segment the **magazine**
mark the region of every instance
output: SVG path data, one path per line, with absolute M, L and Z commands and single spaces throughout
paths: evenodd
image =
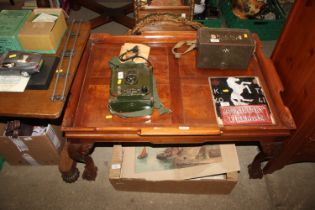
M 137 178 L 149 180 L 180 180 L 197 178 L 228 173 L 229 172 L 239 171 L 240 169 L 236 148 L 234 144 L 223 144 L 219 145 L 207 145 L 191 147 L 151 147 L 147 146 L 143 147 L 123 147 L 122 164 L 120 177 L 133 178 Z
M 274 119 L 258 77 L 238 76 L 240 77 L 209 77 L 210 88 L 214 103 L 216 111 L 218 125 L 224 125 L 269 125 L 274 124 Z

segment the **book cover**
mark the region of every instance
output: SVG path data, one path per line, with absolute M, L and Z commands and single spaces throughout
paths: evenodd
M 253 77 L 240 76 L 238 77 L 209 77 L 210 88 L 214 103 L 216 111 L 217 119 L 219 125 L 267 125 L 274 124 L 274 120 L 266 98 L 264 92 L 260 83 L 258 77 Z

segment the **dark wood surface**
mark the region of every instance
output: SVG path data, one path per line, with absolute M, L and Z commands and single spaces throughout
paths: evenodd
M 59 118 L 63 110 L 66 101 L 51 101 L 50 97 L 52 96 L 54 86 L 56 78 L 55 73 L 51 82 L 48 90 L 26 90 L 22 93 L 10 93 L 0 92 L 0 116 L 5 117 L 19 117 L 32 118 L 51 119 L 55 119 Z M 90 32 L 90 27 L 88 23 L 83 23 L 80 28 L 80 32 L 75 49 L 75 53 L 72 59 L 70 69 L 70 73 L 67 84 L 68 84 L 65 93 L 66 98 L 67 96 L 72 82 L 76 72 L 78 66 L 89 36 Z M 63 86 L 64 77 L 60 79 L 57 88 L 57 95 L 61 94 Z M 56 54 L 59 56 L 61 55 L 62 49 L 66 39 L 66 36 L 64 36 L 60 46 Z M 62 66 L 65 73 L 66 72 L 69 59 L 65 58 Z M 71 37 L 68 44 L 68 49 L 71 49 L 72 44 L 74 41 L 74 37 Z M 77 32 L 76 31 L 78 24 L 73 26 L 73 32 Z
M 89 20 L 92 29 L 104 24 L 114 21 L 123 25 L 129 28 L 133 28 L 135 24 L 135 19 L 128 16 L 127 15 L 132 12 L 133 12 L 134 7 L 132 3 L 128 3 L 128 4 L 120 7 L 114 8 L 112 8 L 105 6 L 94 0 L 70 0 L 70 4 L 72 8 L 74 8 L 79 9 L 81 5 L 82 6 L 99 14 L 100 15 L 96 17 Z
M 191 139 L 186 141 L 194 142 L 199 141 L 203 142 L 208 140 L 208 136 L 214 136 L 216 140 L 218 136 L 258 137 L 279 136 L 288 135 L 289 130 L 294 124 L 286 107 L 282 104 L 279 92 L 279 87 L 280 80 L 272 81 L 267 85 L 267 81 L 274 79 L 277 74 L 265 75 L 261 72 L 271 71 L 265 62 L 257 62 L 257 58 L 252 59 L 248 70 L 219 70 L 197 69 L 195 61 L 195 52 L 183 56 L 180 60 L 176 60 L 170 50 L 176 42 L 183 39 L 195 39 L 195 32 L 181 32 L 182 36 L 113 36 L 106 34 L 92 34 L 80 66 L 77 77 L 71 92 L 71 97 L 65 115 L 62 126 L 66 136 L 70 138 L 81 138 L 96 139 L 108 141 L 150 141 L 155 142 L 154 136 L 170 135 L 174 136 L 187 136 L 196 135 L 198 140 Z M 156 110 L 152 117 L 129 119 L 123 119 L 113 115 L 109 120 L 105 117 L 111 115 L 107 107 L 109 88 L 110 69 L 108 63 L 113 56 L 118 55 L 121 47 L 124 42 L 143 43 L 151 46 L 150 61 L 153 65 L 159 95 L 164 105 L 173 111 L 169 114 L 159 116 Z M 208 82 L 208 76 L 230 76 L 232 75 L 254 75 L 259 77 L 265 89 L 276 123 L 275 125 L 259 126 L 232 126 L 218 127 Z M 158 137 L 156 143 L 182 143 L 168 138 L 161 142 Z M 189 127 L 189 130 L 180 130 L 181 126 Z M 117 137 L 116 133 L 124 133 L 127 135 Z M 274 90 L 271 96 L 269 89 Z M 260 48 L 256 53 L 261 54 Z M 259 55 L 263 59 L 267 59 Z
M 114 21 L 123 25 L 129 28 L 133 28 L 135 24 L 135 19 L 128 16 L 127 15 L 132 12 L 133 12 L 134 7 L 132 3 L 130 3 L 121 7 L 117 7 L 113 8 L 107 7 L 97 1 L 93 0 L 69 0 L 71 9 L 75 10 L 79 10 L 82 6 L 94 12 L 99 14 L 99 16 L 97 16 L 89 20 L 88 21 L 92 29 L 93 29 L 104 24 L 106 24 L 112 21 Z M 36 0 L 38 8 L 39 7 L 51 7 L 49 0 Z
M 306 161 L 315 161 L 315 102 L 314 98 L 315 94 L 315 44 L 314 40 L 315 34 L 315 18 L 314 14 L 315 6 L 315 1 L 296 1 L 288 19 L 286 26 L 280 38 L 272 56 L 272 60 L 274 63 L 285 88 L 283 98 L 290 109 L 295 120 L 297 127 L 296 131 L 292 133 L 286 144 L 277 159 L 273 160 L 270 166 L 271 171 L 281 168 L 287 164 Z

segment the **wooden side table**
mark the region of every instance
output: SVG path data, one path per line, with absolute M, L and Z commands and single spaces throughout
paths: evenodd
M 54 73 L 53 78 L 48 89 L 46 90 L 26 90 L 22 93 L 0 92 L 0 116 L 3 117 L 25 118 L 48 119 L 58 119 L 61 115 L 66 102 L 66 100 L 52 101 L 51 98 L 56 80 L 56 73 Z M 65 98 L 67 98 L 71 85 L 76 73 L 77 68 L 81 59 L 82 54 L 85 47 L 90 34 L 90 27 L 88 23 L 82 23 L 80 27 L 80 32 L 76 44 L 74 51 L 74 55 L 71 62 L 67 86 L 65 90 Z M 57 85 L 56 93 L 59 94 L 63 91 L 63 85 L 65 77 L 61 77 Z M 56 55 L 61 56 L 64 44 L 66 40 L 66 36 L 64 36 Z M 68 47 L 70 49 L 75 39 L 72 35 L 69 40 Z M 68 58 L 64 58 L 62 66 L 67 67 L 70 59 Z M 79 24 L 75 24 L 72 31 L 74 33 L 75 33 Z M 62 70 L 66 71 L 66 68 Z

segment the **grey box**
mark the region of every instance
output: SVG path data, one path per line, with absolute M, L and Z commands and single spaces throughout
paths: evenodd
M 243 29 L 214 28 L 201 28 L 198 30 L 197 41 L 197 64 L 198 68 L 217 69 L 247 69 L 255 49 L 255 43 L 249 30 Z

